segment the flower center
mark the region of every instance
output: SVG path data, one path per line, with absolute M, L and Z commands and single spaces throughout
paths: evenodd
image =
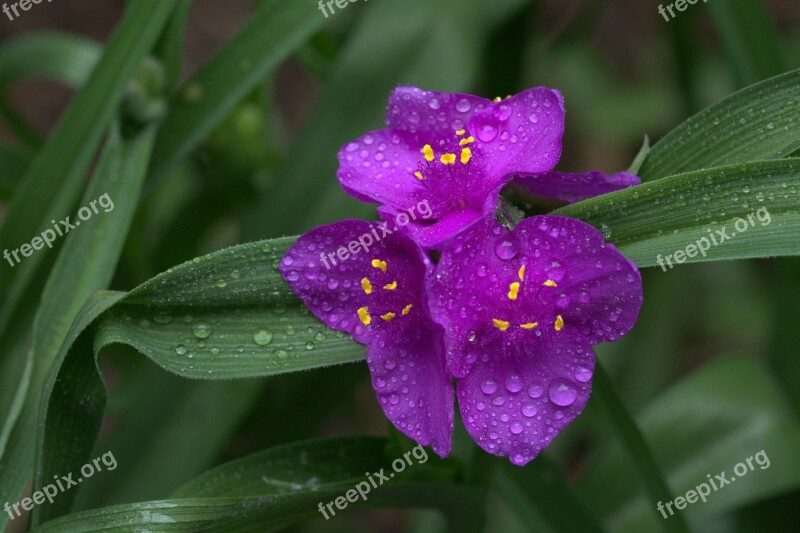
M 539 323 L 535 317 L 527 317 L 527 319 L 522 321 L 518 321 L 513 325 L 511 321 L 498 318 L 492 318 L 493 326 L 503 332 L 509 330 L 512 326 L 520 328 L 524 330 L 532 330 L 539 327 Z M 525 291 L 526 282 L 525 279 L 526 265 L 522 264 L 517 274 L 518 280 L 509 283 L 509 288 L 507 294 L 507 298 L 512 302 L 516 302 Z M 533 301 L 537 300 L 542 293 L 542 291 L 558 287 L 557 283 L 552 279 L 548 279 L 538 286 L 533 296 Z M 557 332 L 562 330 L 564 326 L 564 321 L 562 315 L 557 315 L 553 323 L 553 327 Z
M 396 300 L 396 298 L 389 298 L 389 305 L 386 305 L 386 295 L 383 291 L 396 291 L 398 287 L 398 281 L 393 279 L 390 281 L 391 276 L 388 272 L 389 268 L 388 262 L 377 258 L 372 260 L 371 265 L 377 271 L 373 274 L 372 279 L 368 276 L 362 278 L 361 283 L 362 289 L 367 296 L 375 296 L 382 295 L 383 305 L 378 305 L 374 306 L 372 311 L 369 306 L 360 307 L 357 311 L 358 318 L 366 327 L 372 323 L 372 313 L 376 313 L 383 321 L 388 322 L 399 316 L 406 316 L 412 311 L 413 304 L 406 304 L 401 310 L 399 304 L 395 310 L 392 300 Z M 379 307 L 383 308 L 378 311 L 373 310 Z

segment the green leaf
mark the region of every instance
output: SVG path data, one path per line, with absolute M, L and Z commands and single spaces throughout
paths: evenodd
M 126 85 L 150 49 L 175 4 L 155 0 L 140 0 L 132 3 L 108 43 L 103 56 L 84 87 L 77 93 L 54 131 L 29 168 L 8 208 L 8 213 L 0 232 L 0 249 L 16 249 L 51 225 L 49 220 L 62 218 L 69 214 L 81 191 L 84 175 L 122 97 Z M 9 326 L 9 322 L 28 287 L 48 253 L 41 250 L 0 278 L 0 339 Z
M 41 143 L 40 137 L 27 122 L 25 118 L 8 103 L 6 95 L 10 84 L 29 79 L 43 79 L 63 84 L 70 87 L 80 87 L 86 80 L 100 57 L 101 49 L 99 43 L 83 37 L 59 32 L 35 32 L 12 39 L 0 46 L 0 113 L 21 141 L 32 147 L 38 147 Z
M 279 0 L 268 0 L 261 3 L 244 28 L 192 77 L 188 80 L 169 102 L 169 111 L 161 127 L 151 167 L 151 179 L 161 176 L 178 160 L 186 155 L 222 121 L 237 104 L 324 24 L 325 19 L 318 11 L 316 4 L 307 0 L 290 2 Z
M 695 170 L 746 162 L 784 157 L 800 147 L 800 70 L 796 70 L 748 87 L 705 109 L 676 128 L 654 145 L 639 174 L 646 181 Z
M 635 475 L 641 479 L 650 502 L 652 511 L 657 514 L 656 506 L 658 501 L 671 501 L 673 496 L 653 455 L 651 448 L 645 440 L 639 427 L 616 392 L 604 368 L 598 362 L 594 376 L 592 402 L 604 415 L 608 423 L 606 427 L 610 428 L 617 435 L 617 440 L 624 450 L 630 465 L 634 467 Z M 673 519 L 659 524 L 667 531 L 688 533 L 687 525 L 681 515 L 676 515 Z
M 128 293 L 103 293 L 95 295 L 80 315 L 62 349 L 45 388 L 45 409 L 42 413 L 37 480 L 42 483 L 51 478 L 53 471 L 72 471 L 76 460 L 82 466 L 84 457 L 91 452 L 105 405 L 105 389 L 95 361 L 96 351 L 111 343 L 122 343 L 133 347 L 170 372 L 194 379 L 224 379 L 266 376 L 357 361 L 363 359 L 363 348 L 340 332 L 332 332 L 315 318 L 290 291 L 277 270 L 278 262 L 293 239 L 282 239 L 272 242 L 253 243 L 225 250 L 175 267 Z M 67 511 L 75 495 L 65 494 L 51 506 L 36 507 L 47 519 Z M 70 406 L 85 405 L 85 412 L 77 413 Z M 68 449 L 62 445 L 67 440 L 74 445 Z
M 154 137 L 154 132 L 151 128 L 129 143 L 123 143 L 116 131 L 110 135 L 94 177 L 84 197 L 84 206 L 107 193 L 115 207 L 107 212 L 101 209 L 78 230 L 69 234 L 49 278 L 42 297 L 42 302 L 34 321 L 31 345 L 27 358 L 31 366 L 19 379 L 15 407 L 5 420 L 0 446 L 0 493 L 17 495 L 21 493 L 33 470 L 35 427 L 41 392 L 47 373 L 71 327 L 73 319 L 93 292 L 107 286 L 111 279 L 137 202 Z
M 0 143 L 0 201 L 7 201 L 12 195 L 18 186 L 21 178 L 30 163 L 31 157 L 28 153 L 4 144 Z
M 788 409 L 777 385 L 758 363 L 746 358 L 728 358 L 716 361 L 675 385 L 660 396 L 638 418 L 639 424 L 675 495 L 682 495 L 724 470 L 730 478 L 736 465 L 764 450 L 770 462 L 770 468 L 762 469 L 751 459 L 756 468 L 734 482 L 711 493 L 706 503 L 699 501 L 681 512 L 693 522 L 703 517 L 713 516 L 800 486 L 800 458 L 796 452 L 800 447 L 800 428 Z M 581 484 L 580 492 L 593 511 L 620 533 L 657 530 L 665 521 L 644 496 L 635 480 L 631 463 L 625 451 L 615 447 Z
M 758 258 L 800 254 L 800 159 L 784 159 L 773 161 L 761 161 L 705 170 L 661 179 L 614 193 L 582 201 L 557 210 L 553 214 L 579 218 L 602 230 L 611 242 L 615 243 L 626 256 L 641 267 L 657 266 L 659 256 L 670 256 L 703 238 L 710 240 L 705 256 L 687 257 L 685 263 L 718 260 Z M 723 241 L 717 230 L 726 232 L 729 239 L 714 246 L 710 236 Z M 667 269 L 666 259 L 662 259 L 663 269 Z
M 325 519 L 318 507 L 334 500 L 367 479 L 367 475 L 383 470 L 386 475 L 392 473 L 392 458 L 384 452 L 388 441 L 378 438 L 342 438 L 290 444 L 267 450 L 221 466 L 208 472 L 181 488 L 168 500 L 121 505 L 65 516 L 33 531 L 73 532 L 149 530 L 154 528 L 160 531 L 273 531 L 308 519 Z M 405 473 L 391 478 L 376 489 L 371 487 L 365 498 L 348 503 L 348 509 L 395 507 L 421 507 L 439 509 L 448 517 L 452 531 L 480 532 L 483 521 L 483 489 L 426 481 L 413 481 L 409 477 L 425 479 L 425 472 L 437 468 L 432 464 L 411 464 Z M 331 520 L 343 512 L 334 506 L 334 517 L 327 511 Z
M 745 86 L 782 73 L 786 68 L 776 29 L 763 2 L 759 0 L 727 0 L 723 2 L 712 2 L 708 7 L 719 32 L 727 60 L 732 67 L 738 86 Z

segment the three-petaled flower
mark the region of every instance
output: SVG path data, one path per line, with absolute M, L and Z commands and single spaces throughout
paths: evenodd
M 345 191 L 359 200 L 381 204 L 377 212 L 387 221 L 427 199 L 434 214 L 428 219 L 414 221 L 403 229 L 424 248 L 438 248 L 460 231 L 483 216 L 492 216 L 498 206 L 500 189 L 514 181 L 538 195 L 569 201 L 574 201 L 639 184 L 639 179 L 630 173 L 620 173 L 610 177 L 598 172 L 570 174 L 552 172 L 563 152 L 561 143 L 565 127 L 565 110 L 562 96 L 558 91 L 542 87 L 530 89 L 504 100 L 490 100 L 466 94 L 433 92 L 411 87 L 399 87 L 390 96 L 385 129 L 371 132 L 347 144 L 339 153 L 339 181 Z

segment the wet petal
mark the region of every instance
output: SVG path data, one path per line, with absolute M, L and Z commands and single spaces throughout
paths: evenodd
M 410 134 L 402 131 L 382 130 L 369 133 L 343 147 L 338 156 L 340 165 L 337 176 L 344 191 L 359 200 L 372 203 L 378 203 L 405 209 L 423 200 L 426 196 L 425 188 L 415 176 L 420 155 L 419 146 Z
M 471 116 L 477 111 L 492 105 L 490 100 L 467 94 L 427 91 L 414 87 L 401 86 L 394 90 L 390 96 L 387 112 L 386 123 L 389 128 L 401 130 L 414 134 L 420 146 L 427 143 L 435 145 L 442 139 L 452 137 L 454 132 L 465 128 Z
M 422 290 L 426 273 L 430 266 L 427 256 L 409 239 L 398 234 L 389 235 L 381 239 L 377 225 L 358 220 L 348 220 L 325 226 L 319 227 L 300 237 L 286 253 L 280 264 L 280 272 L 292 289 L 314 315 L 331 328 L 348 333 L 358 341 L 364 343 L 375 338 L 374 332 L 380 332 L 407 318 L 403 312 L 409 304 L 414 313 L 423 313 Z M 396 287 L 391 290 L 384 288 L 394 283 Z M 390 313 L 395 315 L 389 320 Z
M 610 176 L 598 171 L 593 171 L 584 173 L 570 173 L 550 172 L 519 178 L 515 182 L 532 193 L 537 195 L 569 202 L 574 202 L 627 188 L 641 183 L 640 178 L 628 172 L 617 173 Z
M 375 392 L 387 418 L 405 435 L 422 445 L 430 445 L 437 454 L 443 457 L 449 454 L 451 448 L 454 414 L 454 386 L 445 371 L 442 333 L 437 326 L 418 317 L 404 323 L 399 327 L 385 332 L 368 346 L 367 359 Z
M 517 175 L 537 174 L 552 170 L 560 159 L 562 148 L 561 144 L 565 126 L 565 111 L 563 98 L 559 92 L 548 88 L 541 87 L 530 89 L 497 103 L 475 114 L 470 120 L 468 128 L 470 134 L 477 138 L 476 147 L 492 172 L 488 179 L 493 181 L 512 174 Z
M 468 376 L 457 381 L 457 394 L 461 413 L 466 429 L 480 447 L 494 455 L 508 458 L 516 465 L 524 465 L 534 458 L 571 422 L 581 413 L 589 398 L 595 361 L 591 348 L 576 337 L 565 336 L 552 343 L 537 342 L 509 348 L 507 353 L 492 353 L 486 361 L 476 365 Z

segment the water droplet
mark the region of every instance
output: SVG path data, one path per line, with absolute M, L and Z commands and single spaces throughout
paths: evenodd
M 537 384 L 533 384 L 528 387 L 528 395 L 532 398 L 536 399 L 542 397 L 544 390 L 542 386 Z
M 582 383 L 586 383 L 592 379 L 593 373 L 591 369 L 584 367 L 580 367 L 576 370 L 575 377 L 576 380 Z
M 256 344 L 260 346 L 264 346 L 269 344 L 272 340 L 273 334 L 265 330 L 261 330 L 254 335 L 253 338 Z
M 519 435 L 523 431 L 523 427 L 521 423 L 516 421 L 510 425 L 510 429 L 511 433 L 515 435 Z
M 481 389 L 485 394 L 489 395 L 494 393 L 497 389 L 497 385 L 495 381 L 491 379 L 486 379 L 481 385 Z
M 181 344 L 182 345 L 178 345 L 175 350 L 178 355 L 183 355 L 185 354 L 187 350 L 185 346 Z
M 467 112 L 471 109 L 471 105 L 469 101 L 465 99 L 461 99 L 456 105 L 457 110 L 462 113 L 466 113 Z
M 216 281 L 215 286 L 219 288 L 225 288 L 227 285 L 227 281 L 224 280 L 224 279 L 220 279 Z
M 497 242 L 495 249 L 495 253 L 498 258 L 505 260 L 513 259 L 517 255 L 518 251 L 518 247 L 516 242 L 508 239 Z
M 555 404 L 564 407 L 571 405 L 574 403 L 577 397 L 577 391 L 570 383 L 563 379 L 557 378 L 552 381 L 549 387 L 548 392 L 550 400 Z
M 162 312 L 157 314 L 153 317 L 153 321 L 158 324 L 163 325 L 169 324 L 172 320 L 172 316 L 166 312 Z
M 202 339 L 208 338 L 211 334 L 211 330 L 210 325 L 200 322 L 193 326 L 192 330 L 195 337 Z

